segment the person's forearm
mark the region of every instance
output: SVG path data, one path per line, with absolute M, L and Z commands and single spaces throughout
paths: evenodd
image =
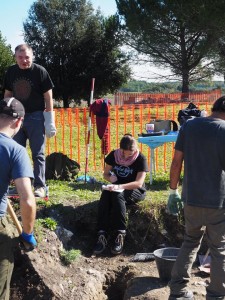
M 22 222 L 23 227 L 23 231 L 28 234 L 32 233 L 33 231 L 36 214 L 36 203 L 35 199 L 33 195 L 32 194 L 29 198 L 29 200 L 25 200 L 21 199 L 20 202 L 20 207 Z
M 170 173 L 170 188 L 173 189 L 177 189 L 178 184 L 180 179 L 180 176 L 182 168 L 183 160 L 184 156 L 182 151 L 176 150 L 175 151 L 174 156 L 171 164 Z
M 138 172 L 138 173 L 135 180 L 131 182 L 122 184 L 119 184 L 121 189 L 125 189 L 130 190 L 137 189 L 142 187 L 144 183 L 146 175 L 146 172 L 142 171 L 140 172 Z
M 44 92 L 45 106 L 45 110 L 46 112 L 53 111 L 53 101 L 52 94 L 52 90 L 47 91 L 45 94 Z
M 106 181 L 110 182 L 110 179 L 111 173 L 103 173 L 103 177 Z
M 178 164 L 177 162 L 173 160 L 171 165 L 170 174 L 170 188 L 172 189 L 176 189 L 178 185 L 180 178 L 181 171 L 182 167 L 182 164 Z
M 137 181 L 133 181 L 133 182 L 121 184 L 119 184 L 120 188 L 120 189 L 124 189 L 131 190 L 141 188 L 143 184 L 139 184 L 141 183 Z

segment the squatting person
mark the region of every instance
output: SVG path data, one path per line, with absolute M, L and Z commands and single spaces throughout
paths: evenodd
M 108 241 L 109 231 L 112 231 L 114 239 L 113 245 L 111 247 L 112 254 L 120 254 L 123 249 L 124 240 L 126 233 L 126 205 L 131 205 L 145 198 L 146 194 L 145 183 L 146 172 L 148 172 L 147 160 L 143 154 L 138 149 L 136 139 L 129 134 L 125 134 L 120 141 L 120 148 L 112 151 L 108 155 L 105 159 L 105 166 L 103 175 L 105 180 L 106 180 L 112 184 L 107 186 L 108 190 L 103 190 L 99 201 L 97 225 L 98 233 L 97 243 L 94 249 L 94 254 L 101 254 L 105 249 Z

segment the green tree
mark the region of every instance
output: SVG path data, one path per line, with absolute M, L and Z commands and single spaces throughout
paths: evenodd
M 214 66 L 215 70 L 215 73 L 220 76 L 222 75 L 225 82 L 225 38 L 220 38 L 217 45 L 218 47 L 216 50 L 211 53 L 210 58 L 213 59 Z
M 219 38 L 224 35 L 225 25 L 225 1 L 215 0 L 216 1 L 206 0 L 116 0 L 118 12 L 121 18 L 121 23 L 125 32 L 126 42 L 139 53 L 147 55 L 149 61 L 159 66 L 170 69 L 175 77 L 182 80 L 182 92 L 189 92 L 189 84 L 194 81 L 211 77 L 214 71 L 212 61 L 207 60 L 208 55 L 215 47 Z
M 15 62 L 12 50 L 11 51 L 11 46 L 6 44 L 6 40 L 2 37 L 1 31 L 0 34 L 0 89 L 2 93 L 2 88 L 1 86 L 3 82 L 5 73 L 7 68 Z M 0 98 L 4 97 L 3 96 L 0 92 Z
M 108 18 L 103 18 L 100 11 L 94 12 L 91 3 L 84 0 L 40 0 L 33 3 L 29 11 L 28 17 L 24 24 L 25 40 L 34 49 L 36 62 L 46 67 L 52 78 L 55 84 L 54 97 L 63 99 L 64 103 L 64 107 L 68 107 L 70 99 L 80 100 L 84 99 L 89 101 L 91 88 L 91 79 L 96 78 L 95 85 L 94 96 L 99 97 L 114 91 L 127 81 L 130 75 L 130 70 L 127 63 L 128 57 L 120 50 L 121 42 L 118 31 L 119 25 L 119 19 L 115 15 Z

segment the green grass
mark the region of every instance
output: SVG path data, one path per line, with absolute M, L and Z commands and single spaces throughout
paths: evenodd
M 50 180 L 46 183 L 49 185 L 50 196 L 49 197 L 49 201 L 42 201 L 37 203 L 43 204 L 47 206 L 54 204 L 62 203 L 66 201 L 94 201 L 99 200 L 101 193 L 101 186 L 105 182 L 102 177 L 102 172 L 93 172 L 88 175 L 96 179 L 96 183 L 89 183 L 72 181 L 70 182 L 55 180 Z M 166 202 L 168 197 L 169 181 L 169 172 L 165 172 L 159 171 L 153 177 L 153 182 L 150 186 L 149 179 L 149 174 L 147 174 L 145 182 L 146 186 L 147 192 L 146 200 L 142 202 L 151 203 L 159 203 Z M 82 174 L 78 174 L 78 176 Z
M 38 221 L 42 226 L 51 230 L 52 231 L 54 231 L 55 230 L 57 226 L 57 222 L 53 219 L 49 217 L 48 217 L 44 219 L 38 219 Z

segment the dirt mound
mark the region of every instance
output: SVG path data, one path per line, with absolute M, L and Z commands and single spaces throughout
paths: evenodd
M 61 227 L 65 228 L 73 233 L 70 241 L 63 244 L 62 239 L 53 231 L 46 229 L 42 232 L 42 240 L 39 244 L 38 249 L 28 253 L 22 253 L 17 249 L 15 257 L 15 266 L 11 286 L 11 295 L 10 300 L 46 299 L 103 300 L 107 299 L 114 300 L 128 300 L 168 299 L 169 290 L 166 283 L 160 281 L 155 261 L 141 262 L 131 262 L 136 252 L 151 252 L 164 244 L 169 247 L 176 236 L 176 246 L 181 243 L 182 227 L 176 224 L 176 233 L 174 227 L 165 229 L 159 229 L 158 222 L 153 213 L 146 214 L 136 207 L 129 209 L 128 224 L 128 230 L 123 254 L 118 256 L 112 256 L 108 248 L 102 256 L 96 257 L 91 254 L 95 241 L 96 203 L 81 203 L 72 200 L 63 204 L 51 206 L 51 208 L 39 207 L 38 218 L 49 217 L 54 218 Z M 209 278 L 194 268 L 193 277 L 190 284 L 198 300 L 205 299 L 205 287 Z M 67 249 L 77 249 L 81 250 L 81 256 L 68 266 L 63 264 L 60 257 L 62 246 Z M 178 219 L 172 219 L 168 224 L 175 224 Z M 170 230 L 174 230 L 172 240 L 169 235 Z M 169 216 L 164 216 L 164 220 Z M 137 226 L 137 217 L 139 221 Z

